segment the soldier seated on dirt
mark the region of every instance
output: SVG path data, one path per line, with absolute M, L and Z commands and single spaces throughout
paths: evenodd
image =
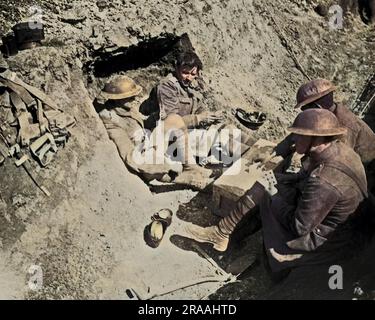
M 297 153 L 309 156 L 311 160 L 304 176 L 290 173 L 290 177 L 279 179 L 277 185 L 278 193 L 271 198 L 265 191 L 259 188 L 246 193 L 239 201 L 235 209 L 217 225 L 204 228 L 189 224 L 187 230 L 191 237 L 198 242 L 205 242 L 213 244 L 216 250 L 223 251 L 227 249 L 230 237 L 235 228 L 243 218 L 258 204 L 265 248 L 267 253 L 269 263 L 272 271 L 276 272 L 296 266 L 319 263 L 327 259 L 336 259 L 343 255 L 347 254 L 353 239 L 357 239 L 361 236 L 356 229 L 359 220 L 362 204 L 367 196 L 367 183 L 364 168 L 360 158 L 352 149 L 339 140 L 348 130 L 340 124 L 332 112 L 324 109 L 308 109 L 298 115 L 289 131 L 293 134 Z M 258 219 L 256 211 L 251 211 L 251 219 Z
M 107 83 L 104 88 L 94 102 L 94 106 L 102 120 L 107 130 L 109 137 L 116 145 L 120 154 L 121 158 L 125 161 L 128 154 L 135 146 L 135 133 L 143 129 L 143 117 L 136 108 L 132 106 L 132 103 L 136 97 L 142 92 L 142 88 L 138 85 L 130 78 L 126 76 L 118 76 Z
M 188 143 L 188 129 L 196 127 L 204 123 L 208 125 L 220 120 L 221 117 L 212 112 L 206 112 L 195 114 L 199 107 L 197 99 L 192 88 L 193 81 L 197 78 L 202 67 L 202 63 L 198 56 L 193 52 L 186 52 L 179 55 L 176 63 L 175 72 L 162 79 L 157 87 L 156 91 L 158 108 L 157 113 L 150 116 L 158 120 L 157 126 L 164 126 L 163 131 L 164 134 L 175 131 L 176 146 L 183 156 L 183 173 L 179 175 L 178 180 L 207 180 L 213 172 L 198 165 L 195 159 Z
M 189 135 L 193 128 L 202 127 L 206 128 L 213 124 L 223 120 L 221 115 L 217 112 L 206 111 L 197 113 L 202 106 L 195 93 L 192 87 L 192 83 L 197 79 L 202 68 L 202 62 L 194 51 L 182 53 L 178 56 L 174 73 L 169 74 L 166 78 L 162 79 L 156 88 L 156 93 L 154 112 L 148 110 L 149 116 L 145 123 L 145 128 L 153 131 L 153 133 L 158 132 L 158 128 L 162 126 L 163 135 L 169 135 L 174 137 L 176 148 L 182 156 L 183 171 L 174 181 L 177 183 L 196 184 L 204 185 L 213 180 L 209 178 L 213 171 L 202 167 L 197 164 L 194 150 L 196 146 L 189 145 Z M 242 133 L 240 143 L 254 142 L 254 140 Z M 207 139 L 203 136 L 201 140 Z M 164 144 L 164 148 L 168 147 Z
M 212 125 L 223 117 L 209 111 L 198 113 L 200 105 L 192 86 L 192 82 L 197 78 L 202 67 L 201 61 L 194 52 L 186 52 L 179 55 L 174 73 L 161 80 L 156 89 L 156 107 L 146 120 L 142 110 L 143 102 L 139 110 L 132 106 L 132 101 L 143 90 L 133 80 L 125 76 L 116 77 L 106 84 L 104 89 L 94 103 L 95 107 L 104 123 L 110 138 L 114 141 L 123 160 L 131 171 L 136 173 L 148 182 L 154 179 L 166 182 L 171 182 L 192 187 L 201 190 L 213 181 L 212 170 L 206 169 L 197 164 L 196 158 L 207 157 L 211 147 L 218 138 L 217 131 L 227 129 L 230 135 L 234 128 L 224 124 Z M 242 132 L 238 143 L 234 143 L 235 137 L 231 135 L 226 143 L 228 154 L 240 154 L 249 148 L 256 140 Z M 178 162 L 167 156 L 175 150 L 179 156 Z M 145 154 L 151 154 L 151 161 L 137 161 L 146 159 Z M 202 127 L 205 129 L 192 131 L 195 127 Z M 147 134 L 144 129 L 148 130 Z M 202 150 L 202 154 L 198 154 Z

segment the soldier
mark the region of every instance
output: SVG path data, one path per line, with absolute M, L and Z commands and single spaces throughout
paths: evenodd
M 215 249 L 222 251 L 226 250 L 229 242 L 229 238 L 237 225 L 251 209 L 260 203 L 260 215 L 262 223 L 264 242 L 272 271 L 277 271 L 301 264 L 321 262 L 328 257 L 335 258 L 338 254 L 342 254 L 353 239 L 352 235 L 354 231 L 355 222 L 361 203 L 367 196 L 367 183 L 363 165 L 359 156 L 349 147 L 338 139 L 346 133 L 347 129 L 341 126 L 332 112 L 324 109 L 308 109 L 299 114 L 289 130 L 293 135 L 297 153 L 309 156 L 311 160 L 305 176 L 294 174 L 298 176 L 292 185 L 283 185 L 282 181 L 278 181 L 278 193 L 270 199 L 261 188 L 252 189 L 245 194 L 228 217 L 222 219 L 218 225 L 204 228 L 189 224 L 188 231 L 194 240 L 213 244 Z M 257 219 L 255 213 L 252 218 Z
M 131 105 L 135 98 L 137 96 L 142 92 L 142 88 L 134 82 L 134 80 L 126 76 L 118 76 L 107 83 L 102 91 L 95 101 L 94 105 L 106 128 L 109 136 L 115 143 L 119 151 L 121 158 L 125 161 L 128 154 L 133 148 L 135 145 L 135 132 L 141 132 L 143 127 L 143 116 Z
M 315 107 L 327 109 L 334 113 L 341 125 L 347 128 L 346 144 L 352 148 L 359 154 L 364 164 L 367 164 L 375 158 L 375 148 L 373 148 L 375 141 L 375 134 L 366 123 L 355 115 L 343 104 L 334 102 L 333 93 L 336 89 L 330 81 L 322 79 L 316 79 L 304 85 L 298 90 L 297 97 L 297 104 L 295 108 L 300 108 L 304 110 L 308 108 Z
M 175 135 L 177 148 L 180 152 L 182 156 L 183 168 L 184 172 L 177 177 L 177 182 L 185 181 L 188 183 L 205 185 L 204 181 L 211 182 L 210 176 L 213 171 L 203 168 L 197 164 L 192 151 L 189 145 L 188 129 L 196 127 L 204 123 L 208 125 L 221 119 L 220 117 L 211 112 L 195 113 L 199 108 L 198 101 L 191 87 L 194 80 L 198 77 L 202 67 L 202 63 L 197 55 L 193 52 L 184 52 L 179 55 L 176 64 L 175 72 L 170 74 L 160 82 L 157 88 L 157 95 L 158 111 L 150 116 L 158 121 L 158 125 L 164 125 L 164 133 L 171 132 Z
M 193 81 L 197 79 L 202 68 L 202 63 L 199 58 L 195 53 L 190 51 L 182 53 L 178 56 L 174 73 L 169 74 L 166 78 L 162 79 L 156 89 L 156 98 L 157 106 L 153 112 L 147 111 L 147 113 L 151 113 L 145 123 L 145 128 L 152 130 L 157 133 L 157 126 L 163 126 L 163 133 L 172 132 L 176 139 L 176 146 L 182 156 L 183 168 L 183 172 L 176 177 L 175 182 L 204 186 L 213 181 L 210 177 L 213 171 L 199 166 L 196 161 L 192 148 L 196 149 L 196 146 L 189 146 L 189 131 L 187 130 L 202 126 L 206 128 L 216 122 L 222 121 L 222 116 L 210 111 L 205 111 L 197 113 L 201 108 L 200 102 L 197 98 L 192 86 Z M 240 142 L 247 145 L 256 142 L 250 137 L 242 133 Z M 201 140 L 205 140 L 204 135 Z M 150 109 L 153 107 L 146 106 Z M 233 152 L 233 148 L 229 153 Z
M 360 119 L 349 110 L 346 106 L 341 103 L 335 103 L 333 94 L 336 88 L 329 80 L 321 79 L 315 79 L 301 86 L 297 93 L 297 102 L 296 109 L 301 108 L 302 111 L 311 108 L 322 108 L 331 111 L 337 118 L 340 124 L 347 129 L 347 135 L 345 141 L 347 145 L 354 149 L 360 156 L 365 166 L 375 159 L 375 134 L 364 121 Z M 289 135 L 276 149 L 278 154 L 285 157 L 295 150 L 291 144 L 294 144 Z
M 305 155 L 310 158 L 309 166 L 306 170 L 306 176 L 299 175 L 300 182 L 299 191 L 290 193 L 287 188 L 279 188 L 280 192 L 272 199 L 265 197 L 260 207 L 263 229 L 264 242 L 272 271 L 277 271 L 294 266 L 305 264 L 323 262 L 345 255 L 352 242 L 362 203 L 367 196 L 367 182 L 364 167 L 358 154 L 339 139 L 349 130 L 342 126 L 333 113 L 323 109 L 308 109 L 299 114 L 289 130 L 293 135 L 297 153 Z M 356 234 L 357 239 L 361 234 Z
M 156 94 L 157 106 L 149 117 L 146 122 L 145 127 L 151 130 L 156 126 L 156 122 L 160 120 L 165 121 L 172 115 L 177 115 L 182 118 L 187 128 L 194 128 L 203 123 L 210 124 L 222 118 L 213 112 L 207 111 L 197 114 L 200 107 L 199 102 L 192 87 L 193 82 L 198 78 L 202 69 L 202 62 L 195 53 L 190 51 L 181 53 L 178 57 L 176 62 L 175 71 L 169 74 L 166 78 L 162 79 L 156 89 Z

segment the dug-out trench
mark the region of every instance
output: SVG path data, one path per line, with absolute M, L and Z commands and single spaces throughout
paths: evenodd
M 179 52 L 194 50 L 188 35 L 186 33 L 180 36 L 168 33 L 164 33 L 156 37 L 141 40 L 138 44 L 127 47 L 121 47 L 109 52 L 105 50 L 97 50 L 92 53 L 92 60 L 86 63 L 84 67 L 84 71 L 91 74 L 96 77 L 102 78 L 111 76 L 113 74 L 142 68 L 146 68 L 151 65 L 167 66 L 171 67 Z

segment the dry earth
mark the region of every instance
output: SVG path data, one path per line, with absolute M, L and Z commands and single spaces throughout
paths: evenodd
M 217 279 L 217 268 L 199 254 L 189 241 L 176 235 L 185 220 L 207 225 L 216 222 L 209 209 L 209 195 L 185 190 L 153 194 L 140 179 L 127 171 L 93 107 L 92 103 L 105 82 L 114 74 L 127 73 L 144 87 L 144 93 L 137 103 L 146 98 L 151 89 L 170 67 L 170 59 L 163 59 L 175 38 L 186 33 L 203 61 L 206 87 L 203 93 L 207 107 L 212 110 L 229 110 L 234 107 L 267 112 L 269 121 L 255 135 L 272 140 L 281 139 L 294 116 L 293 104 L 298 86 L 307 80 L 306 76 L 330 78 L 339 86 L 338 99 L 353 103 L 369 75 L 374 73 L 374 27 L 366 24 L 357 16 L 345 16 L 343 30 L 331 30 L 328 25 L 328 18 L 315 13 L 316 1 L 206 0 L 90 1 L 86 0 L 66 1 L 21 1 L 3 0 L 0 4 L 0 31 L 7 32 L 14 23 L 28 19 L 33 7 L 40 8 L 46 28 L 46 40 L 43 47 L 21 52 L 7 60 L 10 66 L 24 81 L 45 91 L 65 111 L 75 116 L 78 125 L 72 130 L 73 137 L 47 169 L 35 168 L 35 172 L 44 180 L 52 195 L 49 199 L 36 189 L 25 173 L 8 159 L 0 171 L 0 298 L 57 299 L 125 299 L 125 289 L 131 287 L 144 297 L 163 292 L 203 278 Z M 256 263 L 246 279 L 226 286 L 212 297 L 226 299 L 267 297 L 271 291 L 271 284 L 260 262 Z M 172 208 L 175 219 L 160 247 L 152 250 L 143 242 L 143 229 L 154 211 L 164 207 Z M 211 282 L 167 295 L 162 298 L 198 299 L 216 291 L 221 284 Z M 43 271 L 43 289 L 33 292 L 27 284 L 30 278 L 28 271 L 31 265 L 40 265 Z M 260 234 L 248 239 L 253 254 L 259 258 L 261 250 Z M 216 254 L 207 246 L 206 251 L 223 268 L 231 257 Z M 298 298 L 299 290 L 279 290 L 279 297 Z M 296 278 L 301 292 L 309 285 Z M 297 68 L 293 56 L 303 68 Z M 233 253 L 239 255 L 241 250 L 237 248 Z

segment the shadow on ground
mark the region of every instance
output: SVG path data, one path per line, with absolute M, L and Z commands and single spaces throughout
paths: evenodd
M 333 273 L 329 271 L 332 264 L 328 265 L 307 266 L 294 269 L 282 282 L 274 282 L 266 271 L 262 246 L 262 235 L 260 230 L 252 235 L 244 233 L 243 229 L 254 230 L 249 220 L 241 225 L 242 230 L 237 230 L 232 237 L 236 240 L 231 242 L 226 252 L 219 252 L 213 249 L 212 245 L 199 243 L 184 236 L 174 235 L 170 237 L 171 243 L 183 250 L 194 252 L 202 258 L 206 259 L 226 272 L 238 275 L 238 281 L 225 285 L 210 296 L 210 299 L 322 299 L 330 300 L 335 299 L 351 299 L 355 297 L 354 292 L 356 286 L 361 286 L 361 282 L 367 286 L 362 288 L 366 292 L 370 292 L 375 286 L 375 277 L 374 273 L 375 267 L 375 262 L 372 256 L 375 248 L 374 241 L 348 259 L 341 261 L 337 261 L 337 265 L 342 266 L 344 275 L 343 279 L 344 285 L 343 289 L 332 290 L 328 285 Z M 212 214 L 212 208 L 209 201 L 211 195 L 199 192 L 189 203 L 181 204 L 177 211 L 177 217 L 185 222 L 197 224 L 203 227 L 217 224 L 220 218 Z
M 251 235 L 244 233 L 241 229 L 241 236 L 239 230 L 236 231 L 232 238 L 236 241 L 231 241 L 227 250 L 223 252 L 216 251 L 211 244 L 200 243 L 188 237 L 176 234 L 170 237 L 171 243 L 182 250 L 194 252 L 200 257 L 207 260 L 217 268 L 234 275 L 238 276 L 238 281 L 224 286 L 211 296 L 212 299 L 233 299 L 235 298 L 250 299 L 255 296 L 255 293 L 264 292 L 269 286 L 269 278 L 263 266 L 262 257 L 263 252 L 262 247 L 262 237 L 261 232 L 257 232 Z M 190 202 L 180 205 L 176 213 L 177 217 L 185 223 L 192 223 L 200 226 L 205 227 L 217 224 L 221 218 L 212 213 L 211 195 L 206 193 L 200 192 Z M 248 226 L 250 231 L 252 227 L 247 223 L 243 228 Z

